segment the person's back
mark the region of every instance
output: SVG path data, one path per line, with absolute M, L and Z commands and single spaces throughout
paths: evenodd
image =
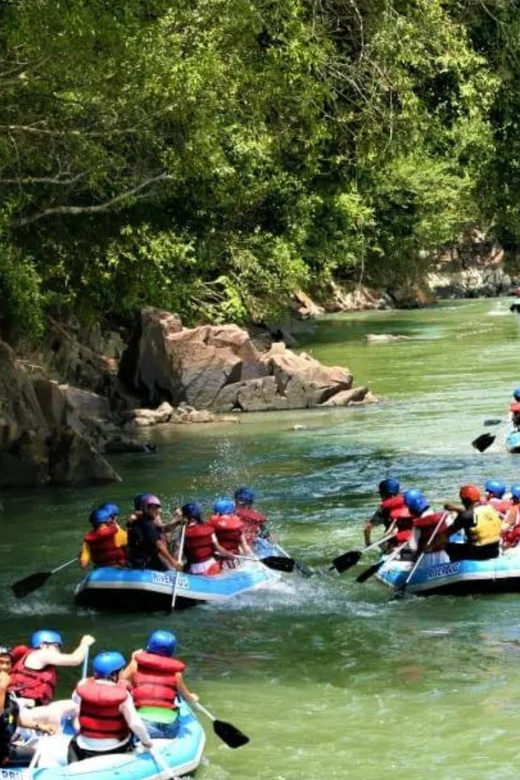
M 125 666 L 125 658 L 117 651 L 108 651 L 99 654 L 94 658 L 93 665 L 94 677 L 82 680 L 72 696 L 78 707 L 79 733 L 69 742 L 68 755 L 69 763 L 104 754 L 124 753 L 132 749 L 132 731 L 143 742 L 144 747 L 150 747 L 152 743 L 144 725 L 137 713 L 126 687 L 117 683 L 118 674 Z
M 182 675 L 186 665 L 179 659 L 173 657 L 177 649 L 176 637 L 169 631 L 157 630 L 152 633 L 148 640 L 145 650 L 140 650 L 133 654 L 132 660 L 123 674 L 124 679 L 130 680 L 132 687 L 132 696 L 137 710 L 144 721 L 151 737 L 172 738 L 177 735 L 180 723 L 177 696 L 179 692 L 188 701 L 197 701 L 198 697 L 187 689 L 183 681 Z
M 235 491 L 235 503 L 236 505 L 235 514 L 244 525 L 243 533 L 248 544 L 253 544 L 258 537 L 269 538 L 269 533 L 266 527 L 266 516 L 253 507 L 256 496 L 253 490 L 246 487 L 241 487 Z
M 500 551 L 501 528 L 502 522 L 499 515 L 490 503 L 482 504 L 480 491 L 475 485 L 470 484 L 461 486 L 459 493 L 464 509 L 458 513 L 450 528 L 450 536 L 461 530 L 464 531 L 467 541 L 463 543 L 450 542 L 446 547 L 451 560 L 484 560 L 497 557 Z
M 110 507 L 118 508 L 113 505 L 107 505 L 92 512 L 89 518 L 93 529 L 84 536 L 82 552 L 80 558 L 80 564 L 84 569 L 90 562 L 95 566 L 119 567 L 126 565 L 126 548 L 128 541 L 126 530 L 120 528 L 115 520 L 115 516 L 110 513 Z
M 202 520 L 202 507 L 196 502 L 188 502 L 181 509 L 183 519 L 186 524 L 184 539 L 184 552 L 186 559 L 186 565 L 189 572 L 195 574 L 214 575 L 220 573 L 221 568 L 214 556 L 219 546 L 215 534 L 215 528 Z

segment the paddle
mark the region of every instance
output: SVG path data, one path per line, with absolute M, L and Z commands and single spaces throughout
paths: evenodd
M 356 582 L 363 583 L 376 573 L 383 565 L 397 558 L 402 549 L 408 545 L 409 541 L 407 540 L 399 546 L 389 555 L 381 559 L 360 573 L 356 578 Z
M 401 586 L 396 587 L 392 596 L 392 600 L 396 600 L 400 599 L 405 595 L 406 589 L 414 574 L 420 564 L 426 553 L 426 549 L 432 542 L 449 513 L 445 512 L 441 517 L 429 538 L 422 553 L 420 554 L 405 581 Z
M 503 418 L 490 418 L 492 419 L 488 419 L 484 420 L 484 426 L 493 426 L 498 425 L 503 422 Z
M 271 569 L 290 573 L 294 570 L 295 562 L 292 558 L 281 556 L 268 556 L 260 558 L 240 555 L 236 555 L 235 557 L 244 560 L 259 562 Z
M 246 744 L 251 740 L 247 736 L 237 728 L 231 724 L 217 719 L 204 707 L 198 702 L 192 702 L 190 706 L 193 706 L 207 716 L 213 723 L 213 728 L 216 735 L 226 744 L 233 749 L 238 748 Z
M 15 582 L 10 586 L 17 598 L 21 598 L 26 596 L 40 587 L 54 574 L 78 561 L 77 555 L 76 557 L 48 572 L 40 572 L 34 573 L 23 579 Z
M 185 523 L 182 528 L 180 541 L 179 546 L 177 559 L 178 563 L 182 563 L 182 559 L 184 547 L 186 527 Z M 174 610 L 176 601 L 178 584 L 180 573 L 178 570 L 176 573 L 172 594 L 172 599 L 170 608 L 170 612 Z
M 384 536 L 379 540 L 365 547 L 361 550 L 354 550 L 348 551 L 340 555 L 333 559 L 327 571 L 337 570 L 340 574 L 357 564 L 363 554 L 368 551 L 377 547 L 381 544 L 393 537 L 393 533 Z
M 165 780 L 180 780 L 179 776 L 174 773 L 168 766 L 163 758 L 160 754 L 155 747 L 150 747 L 148 751 L 152 757 L 157 766 L 165 777 Z
M 495 441 L 499 433 L 503 430 L 510 425 L 510 421 L 507 421 L 497 429 L 494 434 L 488 433 L 481 434 L 481 435 L 471 442 L 472 446 L 480 452 L 483 452 L 489 448 Z
M 304 564 L 294 559 L 276 542 L 276 546 L 284 556 L 288 558 L 293 561 L 294 568 L 295 568 L 305 577 L 309 577 L 314 576 L 315 572 Z

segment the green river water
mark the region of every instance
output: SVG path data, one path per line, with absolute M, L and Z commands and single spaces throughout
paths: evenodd
M 156 456 L 127 455 L 113 460 L 125 481 L 105 488 L 47 490 L 3 495 L 0 582 L 4 596 L 0 627 L 0 643 L 22 642 L 35 629 L 47 627 L 63 631 L 68 648 L 86 631 L 97 636 L 96 650 L 115 648 L 129 654 L 157 626 L 174 629 L 189 667 L 186 680 L 216 717 L 234 723 L 251 737 L 249 746 L 233 751 L 220 742 L 207 723 L 208 742 L 199 780 L 306 780 L 397 777 L 469 780 L 517 778 L 520 743 L 520 601 L 518 596 L 405 598 L 396 603 L 374 578 L 359 586 L 353 578 L 371 558 L 341 576 L 287 577 L 278 589 L 255 593 L 226 606 L 206 606 L 174 614 L 108 615 L 74 609 L 71 592 L 80 573 L 73 567 L 52 577 L 46 586 L 22 601 L 15 601 L 8 584 L 33 571 L 48 570 L 74 555 L 85 530 L 87 513 L 99 501 L 111 499 L 129 508 L 133 494 L 149 490 L 160 495 L 168 507 L 196 497 L 208 505 L 214 497 L 244 483 L 253 486 L 281 544 L 295 557 L 311 566 L 325 566 L 336 554 L 362 545 L 362 523 L 377 503 L 376 485 L 385 475 L 398 475 L 405 486 L 420 485 L 434 503 L 456 498 L 459 484 L 494 477 L 520 481 L 520 455 L 510 455 L 495 445 L 482 455 L 471 448 L 470 441 L 485 430 L 484 419 L 506 415 L 512 389 L 520 383 L 518 317 L 509 312 L 509 300 L 450 302 L 425 311 L 360 313 L 323 319 L 304 348 L 322 362 L 349 366 L 358 385 L 365 384 L 385 399 L 376 406 L 244 416 L 240 425 L 191 426 L 156 429 L 152 434 L 159 447 Z M 408 334 L 410 340 L 367 346 L 364 333 Z M 66 694 L 75 681 L 76 670 L 61 674 L 61 693 Z

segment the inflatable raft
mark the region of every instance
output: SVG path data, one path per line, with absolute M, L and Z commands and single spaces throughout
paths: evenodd
M 175 608 L 183 608 L 206 602 L 218 602 L 228 600 L 247 592 L 279 582 L 281 576 L 279 572 L 270 569 L 259 561 L 246 560 L 242 565 L 213 576 L 197 575 L 172 571 L 162 572 L 144 569 L 117 568 L 103 567 L 92 570 L 77 586 L 75 592 L 75 600 L 78 605 L 102 609 L 136 611 L 141 609 L 148 610 L 170 610 L 175 588 Z M 268 557 L 274 548 L 264 540 L 258 540 L 254 550 L 258 557 Z
M 520 453 L 520 431 L 512 430 L 507 435 L 505 439 L 505 446 L 508 451 L 512 453 Z
M 520 546 L 503 553 L 497 558 L 482 561 L 470 560 L 452 561 L 439 559 L 439 553 L 435 554 L 437 561 L 432 564 L 427 559 L 432 556 L 425 556 L 405 588 L 407 592 L 426 596 L 437 594 L 460 595 L 520 592 Z M 389 561 L 388 565 L 383 564 L 376 575 L 379 581 L 394 589 L 403 586 L 413 566 L 409 561 L 394 560 Z
M 172 740 L 154 739 L 154 756 L 148 751 L 139 746 L 131 753 L 102 756 L 67 765 L 66 760 L 67 747 L 71 736 L 58 735 L 42 738 L 40 759 L 36 767 L 28 771 L 22 767 L 7 767 L 0 769 L 0 780 L 166 780 L 165 768 L 169 770 L 173 776 L 178 777 L 195 771 L 200 764 L 205 743 L 204 730 L 186 703 L 180 702 L 180 729 L 177 737 Z

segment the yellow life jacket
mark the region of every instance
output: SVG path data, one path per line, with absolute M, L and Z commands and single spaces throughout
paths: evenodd
M 491 544 L 499 541 L 501 537 L 501 520 L 499 514 L 490 504 L 474 506 L 475 526 L 469 532 L 470 542 L 476 546 Z

